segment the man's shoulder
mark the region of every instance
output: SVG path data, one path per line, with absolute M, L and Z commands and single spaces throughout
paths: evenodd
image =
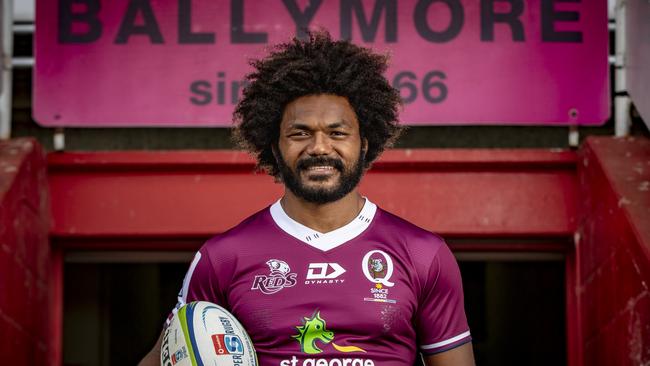
M 383 209 L 378 208 L 378 223 L 382 228 L 390 230 L 396 234 L 410 239 L 444 242 L 441 236 L 433 232 L 419 226 L 403 218 Z
M 445 241 L 440 235 L 419 226 L 403 218 L 382 209 L 378 208 L 377 222 L 375 223 L 376 233 L 386 239 L 392 240 L 394 244 L 401 243 L 414 257 L 423 256 L 428 259 L 436 255 L 440 248 L 446 245 Z
M 269 206 L 253 214 L 245 219 L 235 226 L 222 233 L 216 234 L 205 242 L 204 249 L 215 249 L 223 250 L 229 247 L 233 247 L 240 248 L 249 244 L 254 244 L 259 239 L 269 235 L 273 230 L 273 225 L 269 211 Z

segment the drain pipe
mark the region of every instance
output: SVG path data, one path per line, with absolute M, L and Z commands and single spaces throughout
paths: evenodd
M 614 97 L 614 103 L 615 136 L 620 137 L 628 136 L 630 132 L 631 122 L 629 114 L 630 110 L 631 101 L 627 92 L 626 81 L 626 61 L 625 57 L 626 47 L 626 40 L 625 36 L 626 30 L 626 0 L 618 0 L 615 9 L 615 52 Z
M 2 45 L 0 65 L 1 68 L 0 73 L 0 140 L 5 140 L 10 138 L 11 134 L 12 106 L 12 64 L 13 42 L 13 0 L 2 0 L 2 4 L 0 18 L 0 35 L 2 39 Z

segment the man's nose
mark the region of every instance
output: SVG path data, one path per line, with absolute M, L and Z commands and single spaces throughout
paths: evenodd
M 310 145 L 307 152 L 311 155 L 329 155 L 332 149 L 331 140 L 327 134 L 322 132 L 318 132 L 314 134 Z

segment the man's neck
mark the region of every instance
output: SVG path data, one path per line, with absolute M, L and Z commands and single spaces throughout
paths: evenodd
M 365 202 L 364 198 L 355 190 L 354 190 L 344 197 L 336 201 L 324 204 L 319 204 L 308 202 L 296 196 L 291 192 L 286 190 L 281 202 L 282 208 L 289 217 L 305 226 L 322 233 L 326 233 L 337 229 L 351 222 L 360 212 Z

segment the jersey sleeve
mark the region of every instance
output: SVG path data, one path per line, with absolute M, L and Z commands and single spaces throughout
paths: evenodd
M 422 286 L 416 318 L 416 329 L 418 336 L 420 350 L 425 356 L 446 351 L 471 341 L 470 333 L 465 314 L 463 292 L 460 272 L 456 260 L 446 244 L 442 243 L 437 252 L 427 271 L 419 272 L 426 275 L 426 279 L 421 277 L 420 282 Z
M 177 298 L 177 303 L 166 321 L 168 325 L 173 315 L 185 304 L 195 301 L 206 301 L 225 306 L 225 300 L 220 288 L 216 272 L 215 272 L 206 247 L 204 245 L 195 255 L 184 278 L 182 286 Z

